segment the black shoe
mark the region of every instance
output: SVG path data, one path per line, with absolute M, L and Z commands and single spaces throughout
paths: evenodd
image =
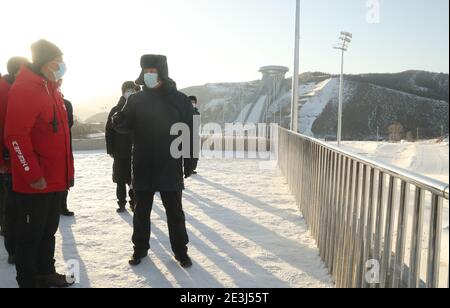
M 176 261 L 177 260 L 181 267 L 186 269 L 192 267 L 193 265 L 191 258 L 186 254 L 185 256 L 175 256 Z
M 59 274 L 55 273 L 50 275 L 42 276 L 38 277 L 38 283 L 39 287 L 44 288 L 67 288 L 73 285 L 75 281 L 68 281 L 67 277 L 64 275 Z
M 124 207 L 120 207 L 115 211 L 118 213 L 122 213 L 126 212 L 126 208 Z
M 193 175 L 197 175 L 198 174 L 196 170 L 195 172 L 194 170 Z
M 16 261 L 16 259 L 14 255 L 10 255 L 8 258 L 8 264 L 11 265 L 15 265 Z
M 74 217 L 75 215 L 75 213 L 68 210 L 64 210 L 61 214 L 62 216 L 69 217 Z
M 143 258 L 147 257 L 148 253 L 136 254 L 135 252 L 129 261 L 129 265 L 133 266 L 137 266 L 141 264 Z

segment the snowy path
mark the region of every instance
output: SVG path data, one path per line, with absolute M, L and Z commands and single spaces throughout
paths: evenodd
M 188 189 L 185 194 L 185 208 L 191 242 L 190 252 L 194 260 L 194 267 L 186 271 L 180 268 L 172 258 L 165 220 L 165 215 L 159 199 L 153 213 L 152 251 L 142 265 L 132 269 L 127 262 L 132 252 L 131 235 L 132 216 L 128 214 L 121 215 L 115 214 L 114 187 L 111 181 L 111 160 L 103 153 L 80 153 L 76 155 L 77 171 L 77 187 L 70 195 L 70 208 L 76 211 L 77 215 L 75 219 L 63 218 L 57 240 L 57 263 L 60 271 L 64 271 L 64 260 L 79 260 L 81 267 L 81 281 L 78 287 L 295 287 L 332 287 L 331 279 L 318 255 L 318 251 L 296 206 L 294 198 L 290 195 L 284 179 L 279 171 L 259 171 L 257 161 L 241 160 L 203 160 L 200 165 L 199 176 L 187 182 Z M 6 265 L 6 254 L 0 247 L 0 287 L 15 287 L 15 268 Z

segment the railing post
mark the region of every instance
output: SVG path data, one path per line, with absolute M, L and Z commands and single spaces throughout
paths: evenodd
M 418 187 L 416 188 L 413 215 L 413 223 L 411 235 L 412 236 L 411 241 L 410 264 L 410 270 L 409 281 L 408 288 L 418 288 L 420 279 L 421 258 L 422 250 L 423 224 L 423 214 L 424 200 L 425 198 L 423 190 Z
M 361 274 L 363 279 L 362 284 L 364 288 L 368 287 L 368 281 L 366 281 L 366 265 L 368 260 L 372 259 L 372 252 L 373 230 L 374 206 L 374 201 L 375 197 L 374 192 L 375 192 L 374 185 L 374 181 L 375 173 L 373 168 L 370 168 L 369 177 L 369 186 L 367 206 L 367 228 L 364 246 L 364 250 L 361 267 L 362 265 Z
M 402 181 L 401 185 L 400 204 L 398 219 L 397 235 L 396 248 L 396 255 L 395 262 L 393 266 L 393 270 L 392 285 L 393 288 L 398 288 L 403 281 L 404 264 L 405 244 L 405 240 L 407 229 L 407 206 L 409 202 L 409 187 L 406 182 Z
M 439 288 L 440 252 L 442 229 L 442 216 L 443 206 L 442 199 L 436 195 L 432 195 L 432 202 L 430 224 L 428 255 L 427 280 L 427 288 Z
M 391 274 L 392 256 L 392 240 L 394 225 L 394 211 L 395 189 L 395 178 L 392 176 L 390 176 L 389 181 L 389 187 L 386 220 L 386 226 L 384 236 L 384 249 L 382 262 L 381 275 L 381 287 L 384 288 L 389 287 L 389 278 Z

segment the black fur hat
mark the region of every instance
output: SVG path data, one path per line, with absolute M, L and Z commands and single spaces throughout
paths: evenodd
M 159 78 L 164 82 L 164 81 L 168 81 L 170 80 L 169 75 L 168 65 L 167 61 L 167 57 L 162 55 L 145 55 L 141 57 L 140 65 L 142 70 L 140 75 L 138 79 L 136 80 L 136 84 L 141 85 L 145 85 L 144 76 L 144 70 L 147 69 L 152 68 L 156 68 L 158 71 Z

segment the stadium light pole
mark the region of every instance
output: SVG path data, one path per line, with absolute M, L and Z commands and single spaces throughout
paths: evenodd
M 299 97 L 299 71 L 300 39 L 300 8 L 301 2 L 300 0 L 296 0 L 296 9 L 295 32 L 295 40 L 294 63 L 293 78 L 292 91 L 291 114 L 291 123 L 290 127 L 292 131 L 299 132 L 298 125 L 298 119 Z
M 344 83 L 344 55 L 348 48 L 352 40 L 353 36 L 350 32 L 341 32 L 340 41 L 334 48 L 341 51 L 341 66 L 340 85 L 339 96 L 338 117 L 337 140 L 338 146 L 341 146 L 342 138 L 342 128 L 343 106 Z

